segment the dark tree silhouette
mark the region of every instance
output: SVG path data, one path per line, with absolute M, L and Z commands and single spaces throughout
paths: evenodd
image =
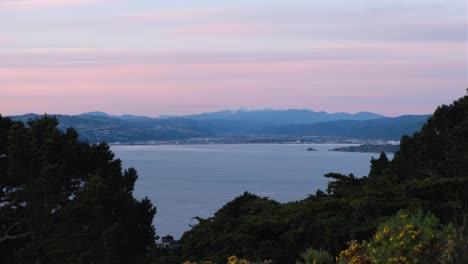
M 122 172 L 121 160 L 115 159 L 107 144 L 90 144 L 79 141 L 77 132 L 71 128 L 64 131 L 59 130 L 57 119 L 47 116 L 29 121 L 27 125 L 0 117 L 0 252 L 3 263 L 142 263 L 150 247 L 154 244 L 155 232 L 152 222 L 156 209 L 148 199 L 136 200 L 132 193 L 137 174 L 133 168 Z

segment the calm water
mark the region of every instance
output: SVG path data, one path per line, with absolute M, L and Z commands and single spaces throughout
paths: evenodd
M 123 162 L 124 167 L 135 167 L 140 175 L 135 187 L 135 196 L 139 198 L 148 196 L 158 209 L 155 222 L 158 236 L 170 234 L 178 238 L 196 222 L 190 219 L 195 216 L 210 217 L 227 202 L 246 191 L 269 197 L 282 202 L 292 201 L 306 198 L 308 194 L 314 193 L 318 188 L 325 189 L 328 181 L 323 175 L 329 172 L 353 173 L 357 176 L 368 175 L 370 158 L 378 154 L 333 152 L 327 150 L 344 145 L 311 144 L 305 145 L 267 144 L 251 145 L 224 145 L 138 146 L 113 146 L 112 149 Z M 319 151 L 314 152 L 306 151 L 309 146 Z

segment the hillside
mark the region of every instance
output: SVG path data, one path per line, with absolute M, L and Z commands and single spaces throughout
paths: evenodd
M 163 119 L 141 118 L 128 118 L 124 119 L 101 115 L 80 115 L 76 116 L 60 115 L 55 115 L 59 121 L 59 128 L 64 129 L 70 127 L 74 127 L 80 134 L 80 138 L 92 142 L 99 142 L 104 141 L 112 143 L 118 142 L 123 143 L 129 143 L 183 139 L 214 136 L 214 132 L 199 126 L 198 122 L 192 120 L 180 118 Z M 19 116 L 12 116 L 11 119 L 19 121 L 26 122 L 30 119 L 39 117 L 40 115 L 30 114 Z
M 416 116 L 410 115 L 393 118 L 383 118 L 363 121 L 347 120 L 340 121 L 324 122 L 308 125 L 298 125 L 278 126 L 268 127 L 262 130 L 262 133 L 272 135 L 285 135 L 308 136 L 327 136 L 341 138 L 370 139 L 399 140 L 402 135 L 410 135 L 420 129 L 430 116 L 428 115 Z

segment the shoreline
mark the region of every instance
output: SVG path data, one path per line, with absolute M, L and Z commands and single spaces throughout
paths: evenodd
M 397 146 L 398 144 L 391 141 L 363 141 L 351 140 L 347 141 L 342 141 L 304 141 L 299 142 L 297 141 L 285 141 L 281 142 L 277 141 L 269 142 L 263 141 L 259 142 L 245 141 L 196 141 L 192 142 L 182 141 L 155 141 L 127 143 L 122 143 L 118 142 L 106 143 L 111 146 L 149 146 L 172 145 L 178 146 L 187 145 L 269 145 L 308 145 L 312 144 L 319 145 L 329 145 L 333 144 L 340 145 L 359 146 L 364 145 L 393 145 Z

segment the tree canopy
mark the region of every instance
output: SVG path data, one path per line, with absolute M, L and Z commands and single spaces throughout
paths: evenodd
M 134 169 L 122 170 L 121 161 L 115 158 L 107 144 L 90 144 L 79 141 L 77 132 L 71 128 L 61 132 L 56 118 L 47 116 L 32 120 L 25 124 L 0 117 L 0 248 L 2 263 L 143 263 L 150 247 L 154 246 L 155 230 L 152 224 L 156 209 L 148 199 L 136 200 L 133 196 L 134 183 L 137 179 L 137 173 Z

